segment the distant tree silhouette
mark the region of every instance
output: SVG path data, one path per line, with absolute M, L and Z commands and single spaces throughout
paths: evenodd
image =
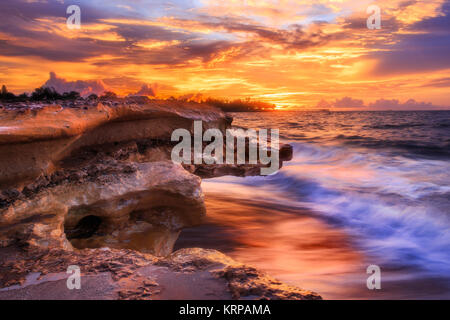
M 99 98 L 102 100 L 115 99 L 117 98 L 117 94 L 111 91 L 107 91 L 105 92 L 104 92 L 102 96 Z
M 2 87 L 0 93 L 0 100 L 5 101 L 13 101 L 17 98 L 16 97 L 13 93 L 9 92 L 8 91 L 5 85 L 2 85 Z
M 36 88 L 34 92 L 31 95 L 31 100 L 34 101 L 46 101 L 51 100 L 49 101 L 59 100 L 63 98 L 54 88 L 44 87 L 39 87 L 41 88 Z
M 29 100 L 29 97 L 27 93 L 24 93 L 20 94 L 20 95 L 16 97 L 18 101 L 25 101 Z
M 244 100 L 239 99 L 230 101 L 226 100 L 222 100 L 209 98 L 203 102 L 216 107 L 224 111 L 229 112 L 245 112 L 266 111 L 270 111 L 276 109 L 276 105 L 268 103 L 257 101 L 253 101 L 248 98 Z
M 0 92 L 0 100 L 10 102 L 47 101 L 45 102 L 60 100 L 72 101 L 74 100 L 83 99 L 79 92 L 73 91 L 60 94 L 52 87 L 41 87 L 34 90 L 30 97 L 26 93 L 16 96 L 7 90 L 6 86 L 2 85 Z M 212 98 L 208 98 L 206 99 L 202 99 L 201 102 L 214 106 L 226 112 L 246 112 L 271 111 L 275 109 L 276 105 L 259 101 L 254 101 L 248 98 L 247 99 L 227 100 Z M 117 94 L 111 91 L 106 91 L 99 97 L 95 93 L 88 96 L 87 100 L 95 100 L 99 99 L 102 101 L 113 100 L 118 99 Z M 171 96 L 165 100 L 177 102 L 175 101 L 185 102 L 190 100 L 186 96 L 177 98 Z
M 75 91 L 70 91 L 72 92 L 65 92 L 62 96 L 63 99 L 66 100 L 76 100 L 80 98 L 81 98 L 80 93 L 79 93 Z
M 53 87 L 39 87 L 41 88 L 36 88 L 35 90 L 31 95 L 30 100 L 33 101 L 45 101 L 68 100 L 76 100 L 81 98 L 80 93 L 76 92 L 77 91 L 66 92 L 62 94 L 58 93 Z

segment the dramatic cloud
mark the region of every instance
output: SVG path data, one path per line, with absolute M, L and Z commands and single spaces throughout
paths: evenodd
M 283 28 L 277 28 L 261 25 L 244 19 L 215 17 L 214 18 L 202 16 L 196 21 L 181 19 L 170 19 L 164 20 L 167 24 L 176 27 L 181 27 L 186 28 L 192 31 L 225 32 L 247 40 L 250 38 L 254 41 L 261 41 L 282 46 L 285 49 L 303 49 L 309 47 L 322 45 L 333 38 L 332 36 L 324 33 L 320 28 L 321 22 L 313 23 L 311 28 L 307 28 L 298 24 L 290 24 Z
M 333 105 L 334 108 L 365 108 L 363 100 L 355 99 L 354 99 L 350 97 L 344 97 L 344 98 L 336 100 L 334 104 Z
M 158 95 L 159 85 L 156 83 L 152 83 L 154 84 L 143 84 L 140 90 L 133 95 L 142 96 L 148 96 L 155 97 Z
M 417 21 L 405 27 L 402 33 L 396 36 L 395 42 L 391 45 L 386 46 L 386 50 L 375 52 L 372 55 L 378 62 L 374 71 L 376 75 L 386 75 L 412 73 L 441 70 L 450 68 L 450 2 L 448 1 L 441 6 L 439 15 L 431 17 L 427 17 L 422 20 Z M 417 3 L 410 1 L 409 5 Z
M 359 100 L 376 101 L 383 97 L 393 98 L 382 102 L 392 108 L 428 108 L 449 104 L 450 98 L 448 75 L 450 67 L 450 0 L 417 1 L 393 0 L 376 0 L 382 11 L 382 30 L 368 30 L 366 23 L 368 16 L 366 9 L 374 0 L 314 0 L 298 1 L 284 0 L 274 1 L 164 0 L 114 1 L 80 0 L 74 2 L 81 7 L 81 30 L 69 30 L 66 25 L 68 2 L 58 0 L 35 1 L 23 0 L 12 0 L 0 10 L 0 84 L 4 83 L 15 93 L 32 90 L 41 84 L 51 70 L 58 74 L 51 77 L 49 84 L 61 90 L 73 90 L 87 92 L 99 92 L 106 86 L 120 95 L 126 95 L 137 92 L 166 97 L 184 95 L 190 92 L 201 92 L 206 96 L 235 99 L 250 97 L 286 107 L 311 108 L 321 99 L 334 100 L 334 108 L 381 108 L 375 104 L 370 106 Z M 417 101 L 431 101 L 433 106 L 417 102 L 401 103 L 392 101 L 408 101 L 412 91 Z M 63 79 L 103 79 L 104 83 L 69 81 Z M 147 85 L 139 89 L 143 82 Z M 156 86 L 151 83 L 165 84 Z
M 58 78 L 54 72 L 50 72 L 50 79 L 45 82 L 44 87 L 54 88 L 58 93 L 62 93 L 74 91 L 79 92 L 83 96 L 88 96 L 91 94 L 95 94 L 100 95 L 108 90 L 108 89 L 102 80 L 89 80 L 85 81 L 81 80 L 73 81 L 67 81 L 61 78 Z

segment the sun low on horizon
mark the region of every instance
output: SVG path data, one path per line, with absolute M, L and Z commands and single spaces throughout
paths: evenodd
M 450 109 L 450 31 L 449 27 L 450 1 L 442 0 L 425 1 L 383 0 L 376 1 L 322 0 L 243 0 L 221 1 L 204 0 L 174 1 L 75 1 L 13 0 L 3 5 L 0 14 L 0 84 L 4 84 L 14 93 L 30 92 L 46 83 L 65 88 L 74 88 L 85 93 L 107 90 L 113 91 L 120 95 L 139 94 L 163 98 L 174 97 L 211 97 L 225 99 L 251 99 L 276 105 L 275 110 L 304 109 L 397 109 L 416 110 Z M 80 10 L 80 28 L 69 28 L 68 19 L 71 15 L 67 8 L 75 4 Z M 379 8 L 380 25 L 376 28 L 369 28 L 368 23 L 374 13 L 373 7 Z

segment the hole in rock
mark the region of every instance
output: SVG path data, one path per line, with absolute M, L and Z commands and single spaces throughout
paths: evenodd
M 102 222 L 102 220 L 99 216 L 90 215 L 81 219 L 78 223 L 74 229 L 65 230 L 68 239 L 84 239 L 89 238 L 95 234 L 98 230 Z

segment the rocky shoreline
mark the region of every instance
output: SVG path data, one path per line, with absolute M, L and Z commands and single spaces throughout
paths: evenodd
M 181 229 L 200 224 L 206 213 L 200 179 L 228 175 L 257 175 L 262 165 L 177 165 L 170 160 L 172 130 L 182 128 L 192 132 L 194 121 L 202 120 L 204 130 L 215 127 L 223 132 L 231 127 L 232 119 L 221 111 L 206 105 L 166 101 L 153 101 L 139 97 L 98 102 L 61 104 L 10 105 L 0 107 L 0 288 L 0 299 L 209 299 L 320 299 L 315 293 L 284 285 L 255 269 L 238 263 L 214 250 L 186 249 L 171 253 Z M 69 265 L 80 265 L 86 290 L 78 292 L 69 291 L 65 286 L 64 274 Z M 280 148 L 280 165 L 292 157 L 292 147 L 283 144 Z M 38 293 L 45 287 L 47 294 Z
M 265 299 L 315 300 L 321 299 L 319 295 L 313 292 L 286 285 L 251 267 L 243 265 L 215 250 L 197 249 L 186 249 L 180 250 L 166 257 L 157 257 L 132 250 L 124 249 L 119 250 L 106 248 L 77 250 L 70 251 L 54 249 L 50 250 L 34 250 L 26 252 L 22 250 L 9 248 L 9 252 L 0 250 L 1 263 L 0 290 L 0 299 L 109 299 L 132 300 L 140 299 L 163 300 L 200 300 Z M 81 290 L 67 290 L 66 283 L 68 276 L 66 272 L 68 265 L 78 265 L 82 271 Z

